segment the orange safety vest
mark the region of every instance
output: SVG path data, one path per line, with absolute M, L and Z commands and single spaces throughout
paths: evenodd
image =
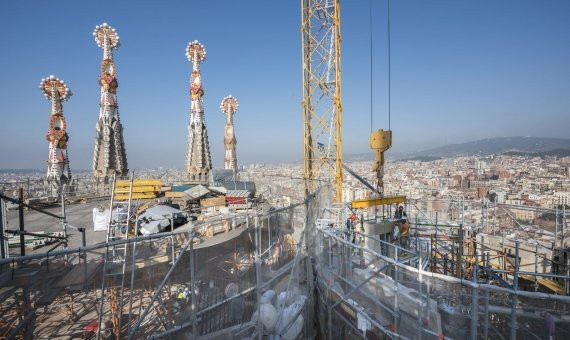
M 409 227 L 410 227 L 409 223 L 402 223 L 401 235 L 403 236 L 408 235 L 409 231 Z

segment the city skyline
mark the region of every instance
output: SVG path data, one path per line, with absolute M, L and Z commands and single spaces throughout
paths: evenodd
M 208 59 L 202 67 L 208 94 L 204 101 L 214 167 L 223 166 L 223 132 L 226 116 L 218 109 L 219 101 L 229 93 L 240 98 L 240 115 L 236 116 L 235 129 L 241 140 L 236 149 L 244 163 L 287 163 L 302 159 L 300 15 L 298 2 L 273 4 L 272 10 L 253 2 L 246 6 L 227 1 L 218 1 L 194 6 L 179 2 L 162 5 L 145 1 L 134 6 L 102 2 L 95 5 L 66 2 L 56 6 L 40 3 L 29 6 L 19 3 L 6 3 L 1 14 L 5 45 L 11 47 L 0 56 L 8 81 L 0 85 L 3 101 L 2 168 L 45 168 L 45 121 L 50 114 L 37 92 L 37 80 L 46 74 L 58 74 L 74 88 L 74 100 L 65 107 L 69 128 L 72 169 L 90 169 L 98 110 L 100 54 L 90 35 L 94 26 L 106 21 L 121 32 L 122 48 L 116 59 L 121 89 L 121 119 L 125 129 L 125 144 L 132 167 L 183 167 L 189 107 L 187 90 L 190 68 L 182 53 L 188 41 L 198 39 L 208 45 Z M 570 47 L 562 42 L 570 28 L 564 14 L 570 12 L 570 4 L 562 1 L 539 3 L 530 1 L 488 2 L 473 4 L 406 2 L 393 2 L 391 10 L 392 36 L 392 127 L 394 138 L 393 152 L 416 150 L 496 136 L 566 137 L 570 123 L 568 91 L 570 87 Z M 341 2 L 343 93 L 344 112 L 343 123 L 344 150 L 346 154 L 368 152 L 368 134 L 370 130 L 370 42 L 367 1 Z M 374 129 L 387 127 L 386 1 L 373 1 L 373 19 Z M 49 48 L 55 40 L 64 47 L 53 52 Z M 46 18 L 56 26 L 45 27 Z

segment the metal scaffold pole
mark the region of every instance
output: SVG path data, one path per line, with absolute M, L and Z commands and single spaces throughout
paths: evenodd
M 128 319 L 127 334 L 131 334 L 130 333 L 132 325 L 131 319 L 132 321 L 133 292 L 135 280 L 136 266 L 137 242 L 133 242 L 131 252 L 131 276 L 129 292 L 129 312 Z M 134 230 L 134 234 L 136 238 L 138 235 L 138 213 L 135 217 Z
M 489 291 L 487 290 L 485 290 L 485 296 L 484 300 L 485 302 L 484 321 L 483 339 L 488 339 L 489 321 Z
M 519 262 L 519 243 L 520 242 L 516 241 L 515 246 L 515 269 L 513 275 L 513 288 L 514 292 L 512 295 L 511 305 L 510 326 L 510 340 L 516 340 L 517 335 L 517 302 L 518 296 L 516 293 L 518 289 Z
M 458 253 L 459 259 L 458 264 L 459 262 L 458 274 L 459 278 L 463 279 L 463 262 L 464 242 L 464 229 L 463 222 L 460 226 L 459 233 L 459 240 Z
M 558 233 L 558 219 L 559 213 L 558 206 L 556 206 L 555 215 L 555 228 L 554 237 L 554 241 L 552 245 L 552 249 L 556 248 L 557 247 Z
M 478 317 L 478 311 L 479 307 L 478 298 L 478 288 L 472 286 L 471 291 L 472 295 L 472 299 L 471 304 L 472 304 L 471 317 L 471 339 L 473 340 L 477 339 Z M 475 253 L 475 261 L 473 267 L 473 275 L 472 280 L 474 284 L 478 284 L 478 255 L 479 254 Z
M 61 223 L 63 228 L 64 234 L 64 235 L 67 239 L 67 226 L 66 213 L 66 209 L 65 190 L 66 186 L 64 183 L 61 193 L 61 218 L 62 216 Z M 67 240 L 65 243 L 65 248 L 67 248 Z
M 332 309 L 330 303 L 331 305 L 331 288 L 332 282 L 330 282 L 327 286 L 327 308 L 328 316 L 327 320 L 328 332 L 327 337 L 328 339 L 332 339 Z M 329 255 L 329 259 L 328 263 L 330 271 L 332 272 L 333 268 L 332 261 L 333 256 L 332 253 L 332 239 L 333 238 L 329 237 L 328 250 Z
M 496 219 L 497 214 L 496 212 L 496 208 L 497 204 L 498 203 L 494 202 L 493 207 L 493 235 L 495 235 L 496 225 L 497 220 Z
M 565 248 L 565 239 L 566 215 L 565 208 L 566 204 L 563 204 L 562 207 L 562 212 L 561 229 L 562 231 L 560 248 L 563 249 Z
M 195 234 L 193 230 L 189 233 L 190 241 L 190 266 L 191 288 L 191 309 L 192 331 L 192 338 L 196 339 L 198 335 L 196 327 L 196 302 L 195 271 L 195 262 L 194 245 L 193 247 L 194 239 Z
M 19 221 L 20 241 L 20 250 L 21 256 L 25 256 L 25 245 L 24 226 L 24 212 L 23 207 L 24 209 L 23 202 L 23 189 L 21 188 L 19 189 L 18 210 Z
M 417 249 L 418 255 L 418 261 L 417 265 L 418 277 L 419 297 L 418 302 L 418 317 L 417 321 L 418 333 L 418 340 L 421 340 L 422 336 L 422 326 L 423 328 L 422 322 L 423 310 L 422 306 L 423 302 L 421 296 L 422 298 L 422 264 L 421 249 Z
M 1 251 L 0 254 L 2 259 L 8 258 L 9 256 L 9 247 L 8 245 L 5 231 L 7 226 L 7 218 L 6 213 L 7 213 L 5 201 L 4 199 L 0 198 L 0 247 Z
M 399 315 L 398 294 L 398 284 L 399 268 L 397 264 L 399 260 L 398 253 L 398 248 L 394 247 L 394 258 L 395 262 L 394 267 L 394 317 L 394 322 L 393 329 L 397 331 L 398 331 L 399 327 Z
M 261 249 L 260 234 L 257 214 L 254 219 L 255 239 L 255 255 L 256 277 L 256 294 L 258 309 L 258 326 L 257 331 L 258 339 L 261 340 L 263 336 L 263 325 L 261 321 L 261 296 L 260 287 L 262 286 L 261 277 Z
M 64 249 L 68 249 L 68 232 L 66 216 L 66 209 L 65 192 L 67 185 L 63 184 L 61 192 L 61 222 L 65 240 L 64 241 Z M 66 253 L 65 258 L 66 262 L 69 261 L 69 257 Z

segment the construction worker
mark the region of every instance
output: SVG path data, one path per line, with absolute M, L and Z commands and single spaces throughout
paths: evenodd
M 400 242 L 401 246 L 405 248 L 409 248 L 410 238 L 409 231 L 410 225 L 405 217 L 401 221 L 402 227 L 401 231 Z
M 401 232 L 401 237 L 409 236 L 409 228 L 410 226 L 406 218 L 401 221 L 402 225 Z
M 405 210 L 404 212 L 404 207 L 401 205 L 400 205 L 394 215 L 394 218 L 399 219 L 405 219 L 407 216 Z
M 394 215 L 394 218 L 398 220 L 394 234 L 395 238 L 402 247 L 408 248 L 409 244 L 409 230 L 410 226 L 407 220 L 407 215 L 402 205 L 400 205 Z

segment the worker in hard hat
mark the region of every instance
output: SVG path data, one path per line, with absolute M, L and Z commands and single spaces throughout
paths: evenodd
M 404 248 L 408 248 L 409 244 L 409 232 L 410 226 L 407 220 L 407 219 L 404 218 L 397 222 L 394 228 L 393 232 L 394 236 L 394 240 L 398 242 L 400 246 Z
M 406 212 L 404 211 L 404 207 L 401 205 L 400 205 L 394 215 L 394 218 L 397 219 L 403 219 L 407 218 Z
M 394 218 L 399 220 L 395 228 L 394 233 L 394 238 L 399 241 L 400 246 L 407 248 L 409 245 L 409 230 L 410 226 L 407 220 L 407 215 L 402 205 L 400 205 L 394 215 Z

